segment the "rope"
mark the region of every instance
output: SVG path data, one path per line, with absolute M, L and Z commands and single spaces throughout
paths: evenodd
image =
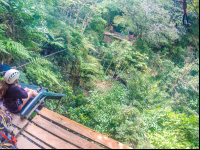
M 2 125 L 4 121 L 5 125 L 6 123 L 6 122 L 3 115 L 1 113 L 0 116 L 2 118 L 1 123 Z M 0 130 L 4 129 L 4 127 L 1 128 L 0 126 Z

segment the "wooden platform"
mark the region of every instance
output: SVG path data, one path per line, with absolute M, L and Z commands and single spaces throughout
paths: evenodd
M 104 32 L 105 35 L 108 35 L 113 37 L 122 41 L 125 40 L 128 42 L 126 43 L 132 44 L 130 43 L 132 42 L 128 41 L 128 38 L 124 38 L 127 36 L 121 37 L 121 34 L 116 33 Z
M 18 115 L 12 114 L 12 119 L 13 117 L 12 124 L 9 128 L 14 131 L 18 141 L 17 145 L 19 149 L 104 149 L 102 148 L 109 149 L 129 149 L 131 148 L 117 141 L 107 137 L 106 136 L 95 131 L 69 119 L 50 110 L 44 108 L 30 121 L 24 119 L 22 120 Z

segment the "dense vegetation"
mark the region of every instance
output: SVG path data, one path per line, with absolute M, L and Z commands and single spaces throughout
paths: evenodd
M 16 66 L 21 73 L 20 81 L 24 83 L 46 86 L 52 92 L 65 93 L 66 97 L 62 99 L 61 105 L 58 110 L 59 113 L 101 133 L 119 141 L 133 148 L 199 148 L 199 26 L 199 0 L 187 0 L 188 4 L 188 15 L 191 26 L 189 29 L 182 25 L 182 5 L 174 0 L 165 1 L 155 0 L 147 1 L 149 0 L 0 0 L 0 43 L 1 77 L 3 77 L 2 71 L 6 70 L 6 66 Z M 126 36 L 129 30 L 134 36 L 133 40 L 130 44 L 125 40 L 121 41 L 113 38 L 111 43 L 104 42 L 104 31 L 109 31 L 110 25 L 114 25 L 114 30 L 119 32 L 123 31 Z M 52 110 L 56 109 L 57 101 L 47 101 L 44 105 Z

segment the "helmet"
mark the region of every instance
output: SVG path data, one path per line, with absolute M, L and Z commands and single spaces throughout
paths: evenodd
M 14 83 L 18 78 L 19 80 L 19 71 L 18 71 L 15 69 L 11 69 L 9 70 L 5 73 L 4 78 L 7 84 L 11 84 Z

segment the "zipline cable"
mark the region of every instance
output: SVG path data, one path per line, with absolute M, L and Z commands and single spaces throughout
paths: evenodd
M 67 50 L 69 49 L 65 49 L 60 51 L 59 51 L 45 56 L 32 61 L 17 67 L 10 67 L 13 68 L 17 68 L 15 69 L 23 67 L 31 63 L 39 60 L 45 58 L 56 54 Z M 113 52 L 118 52 L 119 53 L 124 51 L 115 51 Z M 1 72 L 0 73 L 0 74 L 5 72 L 7 71 L 3 71 Z M 105 59 L 107 58 L 103 58 L 103 60 Z M 81 45 L 80 43 L 78 46 Z M 74 47 L 76 47 L 75 45 Z
M 65 49 L 60 51 L 59 51 L 45 56 L 32 61 L 17 67 L 14 68 L 18 69 L 17 68 L 23 67 L 31 63 L 39 60 L 45 58 L 56 54 L 67 50 L 69 49 Z M 1 72 L 0 73 L 2 73 L 7 72 L 5 71 Z M 12 67 L 11 66 L 11 68 L 12 68 Z
M 15 68 L 15 69 L 23 67 L 31 63 L 39 60 L 45 58 L 56 54 L 67 50 L 70 49 L 70 48 L 62 50 L 61 50 L 57 52 L 47 55 L 32 61 L 17 67 L 12 67 L 10 68 Z M 8 71 L 4 71 L 0 72 L 0 74 L 3 73 L 7 72 Z M 75 47 L 79 46 L 80 45 L 82 44 L 80 44 L 76 46 L 71 47 L 71 48 Z M 119 53 L 123 51 L 114 51 Z M 103 60 L 105 59 L 104 57 Z

